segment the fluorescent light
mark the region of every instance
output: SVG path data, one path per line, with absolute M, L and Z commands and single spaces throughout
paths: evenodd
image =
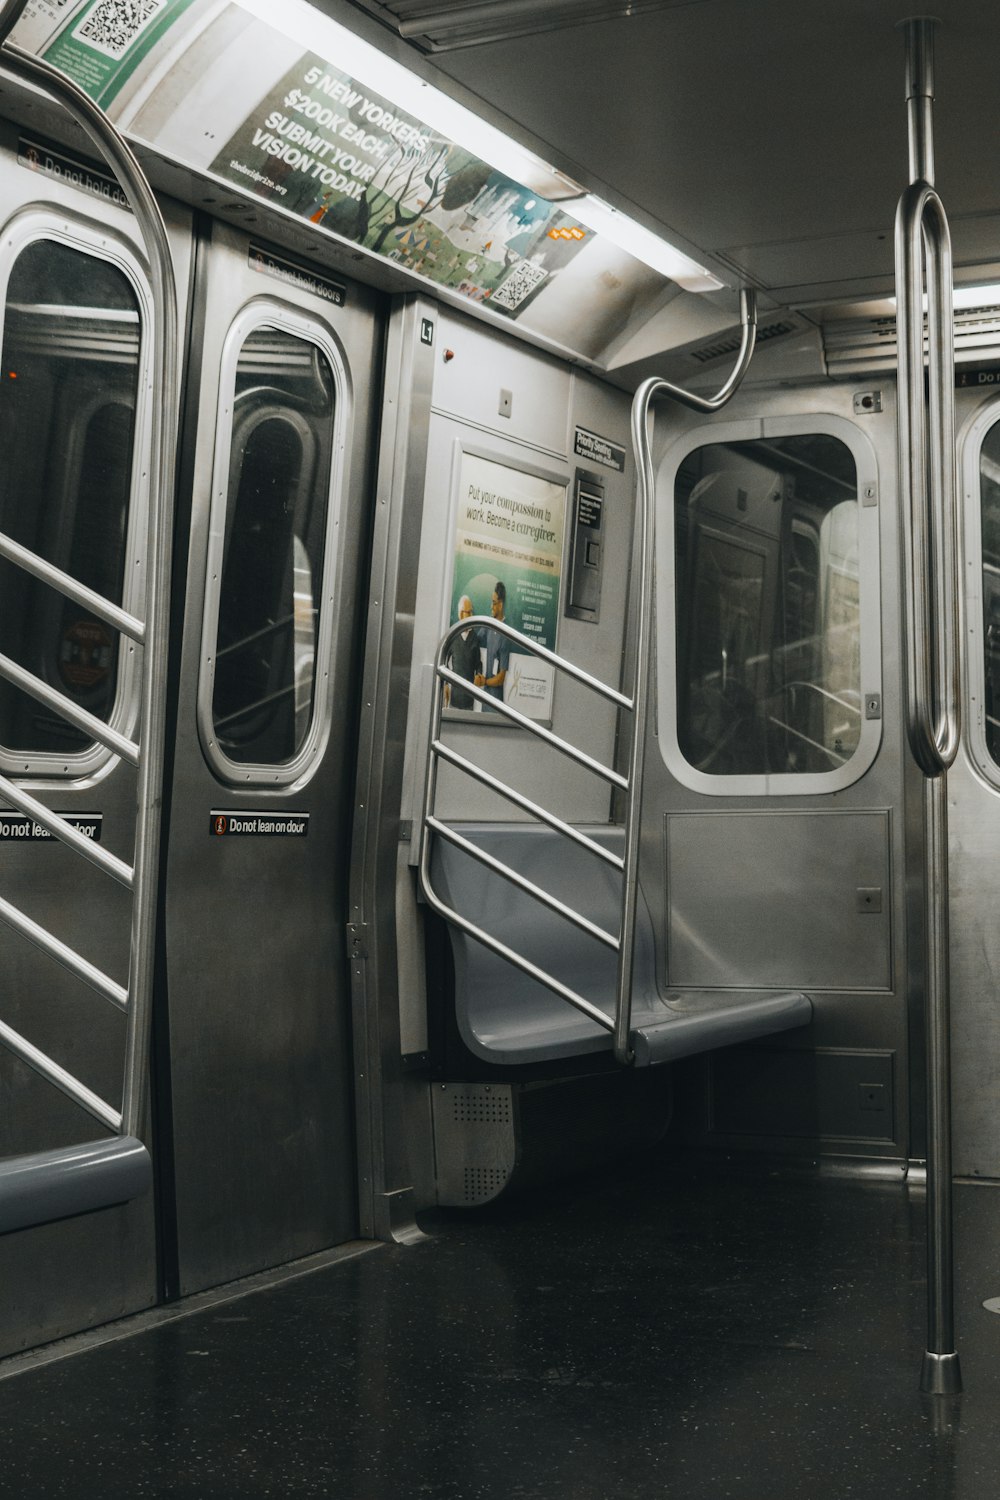
M 625 214 L 602 201 L 573 180 L 444 93 L 302 0 L 237 0 L 241 7 L 367 86 L 384 94 L 388 100 L 479 156 L 481 160 L 540 197 L 566 204 L 565 213 L 688 291 L 701 292 L 719 290 L 724 284 L 690 257 Z
M 725 284 L 685 254 L 626 215 L 591 193 L 572 203 L 571 213 L 581 224 L 606 237 L 620 248 L 675 282 L 687 291 L 705 292 L 719 289 Z
M 982 305 L 995 305 L 1000 302 L 1000 284 L 994 283 L 981 286 L 972 286 L 964 285 L 955 287 L 953 293 L 953 306 L 958 309 L 972 308 Z
M 1000 306 L 1000 282 L 976 286 L 964 285 L 953 287 L 953 309 L 961 310 L 985 306 Z M 897 303 L 896 297 L 892 296 L 883 300 L 895 310 Z M 926 313 L 928 306 L 928 297 L 925 291 L 922 297 L 923 309 Z
M 553 179 L 553 198 L 581 195 L 585 190 L 450 97 L 302 0 L 237 0 L 241 7 L 367 86 L 385 95 L 388 100 L 447 137 L 477 153 L 481 159 L 521 184 L 541 193 L 535 182 L 540 168 Z

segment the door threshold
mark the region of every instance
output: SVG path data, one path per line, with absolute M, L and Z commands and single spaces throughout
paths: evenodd
M 104 1345 L 135 1336 L 206 1310 L 236 1301 L 246 1296 L 273 1288 L 385 1247 L 382 1241 L 353 1240 L 327 1250 L 192 1295 L 175 1302 L 158 1305 L 51 1343 L 0 1359 L 0 1380 L 62 1360 Z

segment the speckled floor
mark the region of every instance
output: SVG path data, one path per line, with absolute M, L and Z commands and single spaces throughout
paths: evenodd
M 959 1343 L 967 1391 L 955 1402 L 920 1397 L 916 1386 L 924 1336 L 923 1200 L 898 1184 L 644 1165 L 608 1181 L 564 1186 L 481 1217 L 438 1218 L 428 1241 L 413 1248 L 384 1248 L 0 1381 L 0 1495 L 15 1497 L 334 1497 L 338 1500 L 643 1500 L 653 1496 L 682 1500 L 849 1500 L 985 1500 L 1000 1493 L 1000 1320 L 980 1304 L 1000 1292 L 1000 1188 L 961 1184 L 956 1191 Z

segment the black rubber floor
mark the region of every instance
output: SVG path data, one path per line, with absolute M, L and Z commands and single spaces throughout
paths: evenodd
M 956 1402 L 921 1397 L 916 1388 L 924 1339 L 923 1198 L 899 1184 L 647 1166 L 612 1180 L 560 1188 L 485 1216 L 437 1220 L 429 1241 L 412 1248 L 386 1248 L 0 1381 L 0 1495 L 22 1497 L 335 1497 L 339 1500 L 646 1500 L 740 1500 L 983 1499 L 1000 1494 L 1000 1319 L 981 1304 L 1000 1293 L 1000 1190 L 965 1184 L 957 1188 L 958 1333 L 966 1390 Z

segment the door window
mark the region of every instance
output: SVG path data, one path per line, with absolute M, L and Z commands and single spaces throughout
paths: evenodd
M 123 605 L 140 371 L 140 309 L 136 287 L 121 266 L 59 240 L 38 237 L 19 250 L 11 266 L 5 298 L 0 393 L 0 532 L 115 603 Z M 123 718 L 126 683 L 118 632 L 15 564 L 0 559 L 0 651 L 105 722 Z M 0 757 L 7 769 L 81 773 L 93 758 L 109 755 L 83 733 L 12 684 L 0 678 Z M 129 578 L 129 592 L 134 595 L 140 580 Z
M 337 450 L 338 386 L 334 351 L 303 331 L 269 324 L 240 331 L 232 346 L 228 382 L 232 397 L 217 458 L 225 463 L 224 482 L 217 482 L 210 544 L 201 722 L 209 760 L 226 780 L 274 783 L 298 779 L 318 743 L 325 720 L 320 663 L 329 632 L 331 611 L 322 607 L 333 577 L 335 517 L 331 510 Z

